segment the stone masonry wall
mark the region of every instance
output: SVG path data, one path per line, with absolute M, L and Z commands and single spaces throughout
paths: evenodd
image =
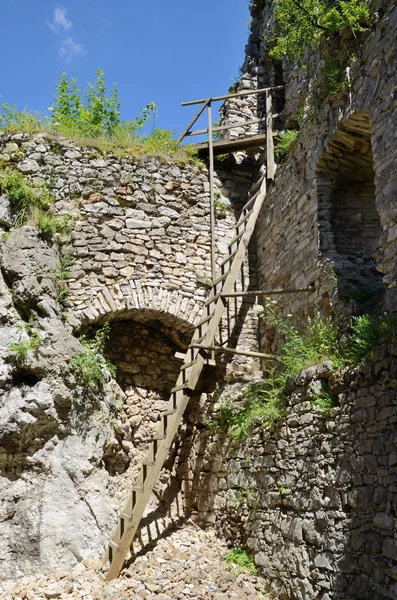
M 28 181 L 44 183 L 53 191 L 56 213 L 74 217 L 74 231 L 64 246 L 71 256 L 66 298 L 58 295 L 56 284 L 59 267 L 59 239 L 47 244 L 31 224 L 21 227 L 6 195 L 0 196 L 0 224 L 5 234 L 1 240 L 0 314 L 0 521 L 5 525 L 0 546 L 1 577 L 17 577 L 24 573 L 72 567 L 82 558 L 99 559 L 117 513 L 129 492 L 170 390 L 176 380 L 180 363 L 174 352 L 185 350 L 209 289 L 210 271 L 209 203 L 208 175 L 205 168 L 148 157 L 136 160 L 103 154 L 91 147 L 82 147 L 52 134 L 0 134 L 0 168 L 12 167 L 22 172 Z M 233 234 L 233 227 L 258 169 L 255 160 L 243 158 L 239 163 L 232 159 L 220 165 L 217 175 L 216 253 L 219 263 Z M 108 321 L 111 331 L 104 355 L 117 367 L 116 379 L 106 372 L 104 386 L 84 389 L 69 361 L 73 355 L 84 350 L 76 336 Z M 151 539 L 184 513 L 172 457 L 161 477 L 147 515 Z M 257 319 L 249 303 L 236 302 L 235 312 L 223 322 L 221 340 L 255 350 L 257 343 Z M 9 342 L 28 341 L 33 330 L 40 339 L 40 347 L 20 359 Z M 236 377 L 246 374 L 247 368 L 241 359 L 226 358 L 223 367 Z M 244 267 L 244 285 L 255 282 L 252 258 Z M 213 386 L 214 376 L 203 387 Z M 149 541 L 142 532 L 141 543 Z
M 216 418 L 210 397 L 197 418 L 199 426 L 191 431 L 192 456 L 189 469 L 182 468 L 191 511 L 198 513 L 198 518 L 216 525 L 234 544 L 247 546 L 268 583 L 271 597 L 283 600 L 351 600 L 397 598 L 395 538 L 397 513 L 394 498 L 397 482 L 395 470 L 396 370 L 395 345 L 379 346 L 372 361 L 364 367 L 332 375 L 328 364 L 309 369 L 289 385 L 286 414 L 272 430 L 264 431 L 254 425 L 247 441 L 230 440 L 208 427 L 208 419 Z M 357 286 L 357 292 L 376 286 L 378 306 L 395 313 L 396 267 L 396 180 L 394 175 L 397 153 L 394 137 L 390 133 L 397 122 L 397 105 L 393 91 L 397 83 L 393 66 L 397 51 L 397 8 L 382 0 L 370 3 L 375 16 L 371 30 L 363 37 L 359 57 L 348 73 L 351 86 L 347 94 L 334 97 L 320 93 L 322 61 L 316 51 L 304 56 L 305 69 L 297 63 L 283 62 L 285 94 L 282 116 L 285 125 L 298 127 L 297 112 L 303 113 L 298 140 L 278 166 L 275 183 L 263 206 L 257 229 L 258 289 L 315 285 L 315 292 L 278 298 L 277 312 L 281 315 L 292 314 L 292 321 L 299 326 L 319 310 L 340 319 L 364 307 L 344 296 L 342 282 Z M 256 9 L 240 88 L 279 84 L 279 67 L 267 57 L 273 24 L 271 2 L 266 2 L 262 12 Z M 212 396 L 212 403 L 231 398 L 243 400 L 246 387 L 237 382 Z M 319 391 L 331 393 L 337 405 L 326 415 L 313 404 Z M 357 227 L 350 221 L 352 247 L 345 244 L 346 223 L 339 209 L 347 210 Z M 271 350 L 273 337 L 267 337 L 265 350 Z M 384 291 L 374 268 L 383 274 Z M 361 205 L 360 194 L 366 195 L 365 206 Z M 362 241 L 359 231 L 369 231 Z
M 303 296 L 288 300 L 284 310 L 300 316 L 322 308 L 329 310 L 328 302 L 330 297 L 338 298 L 338 283 L 329 270 L 343 271 L 343 266 L 321 251 L 318 238 L 320 228 L 328 225 L 321 220 L 319 197 L 321 190 L 318 174 L 323 158 L 335 138 L 337 149 L 333 157 L 335 170 L 343 173 L 343 157 L 352 152 L 351 173 L 356 172 L 360 180 L 359 165 L 353 164 L 353 157 L 359 157 L 366 140 L 366 128 L 370 128 L 373 162 L 376 191 L 375 201 L 379 222 L 375 247 L 377 268 L 383 275 L 383 280 L 386 285 L 386 308 L 393 311 L 396 284 L 395 237 L 396 222 L 395 201 L 395 180 L 392 166 L 397 158 L 393 136 L 387 134 L 397 119 L 397 106 L 392 94 L 397 80 L 392 66 L 396 51 L 396 8 L 387 4 L 378 3 L 378 16 L 383 15 L 374 25 L 361 46 L 359 58 L 350 70 L 351 91 L 344 97 L 319 97 L 317 88 L 322 64 L 317 55 L 305 56 L 303 60 L 308 65 L 305 70 L 286 61 L 284 65 L 285 93 L 284 121 L 290 122 L 299 109 L 305 114 L 296 143 L 278 169 L 275 185 L 267 200 L 258 224 L 259 283 L 262 288 L 292 285 L 299 287 L 312 283 L 316 284 L 316 292 L 310 296 Z M 269 21 L 260 21 L 261 35 L 269 28 Z M 356 206 L 356 219 L 366 219 L 365 209 L 361 215 Z M 346 306 L 339 305 L 335 312 L 341 312 Z M 347 193 L 344 202 L 349 202 Z
M 371 363 L 360 369 L 348 369 L 332 375 L 328 363 L 307 369 L 289 385 L 286 416 L 268 431 L 253 425 L 246 440 L 231 439 L 220 431 L 214 435 L 210 430 L 192 432 L 192 442 L 196 450 L 192 464 L 193 474 L 186 485 L 190 492 L 190 506 L 202 519 L 215 525 L 233 544 L 247 547 L 268 583 L 269 596 L 278 600 L 335 599 L 373 600 L 394 599 L 397 595 L 396 571 L 397 549 L 395 532 L 397 513 L 395 497 L 397 488 L 396 455 L 397 357 L 395 345 L 387 344 L 378 348 Z M 328 413 L 315 406 L 319 391 L 330 393 L 335 398 L 335 406 Z M 243 392 L 236 387 L 224 390 L 224 397 Z

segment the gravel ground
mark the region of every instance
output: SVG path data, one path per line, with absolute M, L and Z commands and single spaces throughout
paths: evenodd
M 237 574 L 234 567 L 225 562 L 226 544 L 211 530 L 203 530 L 190 523 L 157 542 L 153 549 L 138 557 L 131 566 L 124 568 L 120 578 L 109 583 L 102 581 L 95 565 L 84 563 L 71 573 L 60 571 L 48 576 L 38 575 L 27 576 L 17 581 L 0 581 L 0 600 L 73 599 L 96 600 L 108 599 L 147 600 L 168 600 L 173 599 L 190 600 L 265 600 L 264 583 L 260 578 L 248 573 Z

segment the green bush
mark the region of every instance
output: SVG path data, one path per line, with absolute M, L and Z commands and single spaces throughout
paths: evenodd
M 359 317 L 353 317 L 350 329 L 350 338 L 345 348 L 340 346 L 338 329 L 331 317 L 323 317 L 318 314 L 313 318 L 308 318 L 304 330 L 300 331 L 276 314 L 275 309 L 277 302 L 267 297 L 265 306 L 261 312 L 261 317 L 267 324 L 275 327 L 284 341 L 275 367 L 268 370 L 263 381 L 249 386 L 243 402 L 239 403 L 228 400 L 218 407 L 218 425 L 233 438 L 241 438 L 247 436 L 254 419 L 266 428 L 271 427 L 285 412 L 286 387 L 289 379 L 298 375 L 307 368 L 330 360 L 332 370 L 337 371 L 348 365 L 357 365 L 372 355 L 375 348 L 380 342 L 390 340 L 395 343 L 397 339 L 397 317 L 393 315 L 384 315 L 380 317 L 374 317 L 367 314 Z M 336 400 L 323 390 L 311 402 L 328 414 Z
M 382 317 L 374 317 L 366 314 L 358 317 L 353 317 L 352 334 L 347 351 L 346 351 L 349 362 L 356 364 L 367 357 L 371 356 L 376 346 L 383 340 L 390 340 L 394 342 L 397 340 L 397 317 L 393 315 L 385 315 Z
M 19 226 L 26 224 L 30 224 L 37 227 L 42 237 L 47 240 L 51 240 L 56 233 L 60 234 L 69 235 L 72 230 L 72 218 L 66 215 L 64 216 L 55 215 L 52 210 L 54 199 L 52 194 L 44 184 L 31 184 L 19 171 L 12 169 L 8 169 L 0 174 L 0 191 L 6 195 L 17 214 L 16 223 Z
M 51 108 L 52 116 L 43 116 L 36 112 L 32 113 L 26 109 L 20 112 L 7 103 L 3 103 L 0 115 L 0 126 L 8 132 L 21 131 L 33 132 L 43 130 L 55 130 L 62 135 L 95 147 L 104 152 L 112 152 L 122 156 L 147 154 L 159 156 L 173 156 L 174 160 L 193 161 L 197 160 L 195 152 L 189 147 L 179 147 L 171 131 L 154 128 L 150 134 L 144 136 L 140 133 L 145 124 L 152 118 L 156 121 L 157 107 L 153 102 L 148 103 L 133 120 L 121 120 L 119 94 L 116 84 L 108 93 L 105 82 L 105 76 L 102 69 L 97 69 L 95 82 L 88 84 L 83 95 L 75 78 L 69 79 L 66 72 L 62 73 L 61 79 L 56 85 L 54 104 Z
M 294 144 L 298 135 L 299 131 L 297 130 L 287 130 L 282 134 L 281 134 L 277 141 L 275 145 L 275 152 L 281 155 L 285 155 Z
M 222 430 L 226 430 L 232 438 L 242 438 L 246 437 L 254 419 L 260 422 L 261 426 L 267 428 L 272 426 L 282 415 L 284 411 L 284 399 L 282 393 L 283 387 L 279 382 L 275 371 L 273 370 L 268 375 L 267 380 L 260 383 L 250 385 L 245 394 L 245 401 L 241 404 L 236 404 L 229 400 L 220 405 L 218 410 L 219 424 Z
M 31 321 L 25 326 L 29 336 L 28 340 L 21 340 L 17 342 L 10 342 L 10 349 L 16 354 L 16 358 L 17 362 L 25 362 L 29 351 L 36 352 L 40 346 L 41 340 L 39 333 L 33 327 Z
M 233 566 L 234 571 L 238 574 L 246 572 L 253 574 L 257 574 L 257 570 L 253 560 L 249 557 L 245 550 L 241 548 L 234 548 L 226 553 L 226 561 L 228 564 Z
M 302 55 L 307 47 L 311 45 L 317 45 L 325 38 L 331 34 L 336 33 L 345 27 L 349 27 L 357 31 L 362 31 L 367 25 L 370 15 L 367 4 L 362 0 L 338 0 L 334 3 L 327 0 L 279 0 L 275 0 L 276 35 L 274 48 L 270 52 L 270 56 L 276 59 L 280 59 L 284 56 L 288 56 L 292 60 L 298 60 Z
M 102 328 L 98 330 L 92 338 L 85 336 L 80 337 L 79 340 L 84 347 L 84 351 L 75 354 L 69 361 L 75 371 L 77 378 L 84 386 L 88 388 L 92 387 L 96 388 L 104 382 L 104 376 L 103 369 L 106 368 L 113 376 L 117 373 L 115 366 L 105 359 L 103 355 L 105 345 L 110 333 L 110 327 L 107 322 Z

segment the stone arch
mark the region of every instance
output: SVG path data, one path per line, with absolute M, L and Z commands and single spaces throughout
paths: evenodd
M 317 166 L 317 185 L 319 228 L 319 243 L 321 258 L 330 260 L 334 267 L 337 277 L 339 298 L 346 300 L 354 300 L 360 304 L 383 294 L 382 276 L 377 270 L 374 256 L 377 248 L 381 226 L 376 204 L 375 176 L 371 140 L 371 130 L 368 111 L 363 110 L 353 114 L 339 125 L 338 129 L 333 135 L 327 149 L 321 156 Z
M 204 295 L 195 297 L 184 295 L 178 290 L 165 289 L 158 286 L 145 286 L 138 280 L 131 280 L 127 283 L 118 283 L 111 286 L 103 286 L 96 288 L 91 288 L 88 297 L 85 301 L 83 306 L 79 306 L 75 313 L 81 326 L 99 323 L 111 319 L 131 318 L 133 313 L 137 315 L 141 312 L 145 311 L 161 321 L 172 321 L 173 326 L 182 331 L 188 331 L 193 328 L 195 323 L 199 321 L 202 308 L 205 299 Z

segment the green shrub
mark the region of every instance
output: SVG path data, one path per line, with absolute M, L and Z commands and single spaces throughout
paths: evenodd
M 281 155 L 285 155 L 294 144 L 298 135 L 299 131 L 297 130 L 287 130 L 282 134 L 281 134 L 277 141 L 275 145 L 275 152 Z
M 317 45 L 325 38 L 331 34 L 336 33 L 345 27 L 349 27 L 357 31 L 362 31 L 367 25 L 370 15 L 366 2 L 362 0 L 339 0 L 335 3 L 328 0 L 281 0 L 275 0 L 276 35 L 274 48 L 270 52 L 270 56 L 276 59 L 280 59 L 284 56 L 288 56 L 292 60 L 298 60 L 302 55 L 307 47 L 311 45 Z
M 357 364 L 362 360 L 372 355 L 375 348 L 382 340 L 390 340 L 394 342 L 397 340 L 397 317 L 393 315 L 385 315 L 382 317 L 374 317 L 366 314 L 358 317 L 353 317 L 352 333 L 347 351 L 347 358 L 352 364 Z
M 26 179 L 19 171 L 12 169 L 6 169 L 0 176 L 0 191 L 7 196 L 17 214 L 16 222 L 17 226 L 21 226 L 25 224 L 30 224 L 37 227 L 42 237 L 47 240 L 51 240 L 56 233 L 67 236 L 70 235 L 73 228 L 74 221 L 71 216 L 66 216 L 55 215 L 52 210 L 54 199 L 52 194 L 44 184 L 33 184 Z
M 10 342 L 10 348 L 16 355 L 17 362 L 24 362 L 26 359 L 29 351 L 36 352 L 40 346 L 41 340 L 39 333 L 32 326 L 30 321 L 26 327 L 29 337 L 27 340 L 21 340 L 17 342 Z
M 54 104 L 51 108 L 52 116 L 43 116 L 38 113 L 30 113 L 26 108 L 22 113 L 4 102 L 0 115 L 0 126 L 7 131 L 24 131 L 31 132 L 43 130 L 55 130 L 64 136 L 69 137 L 86 145 L 91 145 L 104 152 L 112 152 L 121 156 L 138 156 L 148 154 L 158 156 L 172 156 L 174 160 L 199 162 L 194 151 L 188 146 L 179 147 L 171 131 L 154 128 L 150 134 L 142 135 L 141 130 L 151 118 L 155 119 L 158 107 L 152 102 L 148 103 L 133 120 L 121 120 L 119 93 L 116 85 L 108 92 L 106 87 L 103 69 L 97 69 L 95 82 L 87 84 L 84 96 L 79 88 L 75 78 L 69 79 L 66 72 L 62 73 L 61 79 L 56 85 Z
M 253 560 L 249 557 L 245 550 L 241 548 L 234 548 L 226 553 L 226 561 L 228 564 L 233 566 L 234 571 L 238 574 L 246 572 L 253 574 L 257 574 L 257 570 Z
M 96 332 L 94 336 L 90 339 L 85 336 L 80 337 L 79 340 L 84 347 L 84 351 L 75 354 L 69 361 L 73 368 L 79 381 L 87 388 L 92 387 L 96 388 L 105 381 L 103 370 L 105 368 L 114 376 L 116 372 L 115 366 L 105 359 L 103 355 L 105 345 L 110 333 L 110 327 L 107 322 L 103 327 Z
M 57 292 L 57 298 L 56 298 L 58 302 L 63 302 L 66 298 L 68 294 L 68 287 L 66 281 L 70 276 L 69 268 L 72 262 L 72 256 L 65 247 L 60 247 L 59 259 L 57 264 L 57 268 L 53 276 L 53 280 L 54 280 Z
M 254 419 L 260 422 L 261 426 L 267 428 L 272 426 L 280 417 L 283 413 L 284 409 L 284 399 L 281 392 L 283 388 L 279 383 L 275 371 L 270 372 L 266 381 L 257 384 L 253 384 L 249 386 L 245 394 L 246 400 L 241 404 L 236 404 L 229 400 L 220 405 L 218 411 L 220 428 L 226 430 L 232 438 L 241 438 L 246 437 Z

